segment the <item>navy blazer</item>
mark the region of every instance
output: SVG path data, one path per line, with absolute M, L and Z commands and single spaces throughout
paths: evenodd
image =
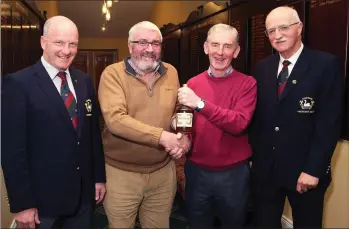
M 1 162 L 10 204 L 10 209 L 13 213 L 32 208 L 37 208 L 40 216 L 49 216 L 53 217 L 73 214 L 77 208 L 80 200 L 85 201 L 93 201 L 95 182 L 105 182 L 105 165 L 99 125 L 99 113 L 91 77 L 76 69 L 69 69 L 77 98 L 78 118 L 78 127 L 75 131 L 63 101 L 57 89 L 40 61 L 38 63 L 15 73 L 9 75 L 4 78 L 2 88 L 2 112 L 1 123 L 2 133 L 1 137 L 2 157 Z
M 249 139 L 253 150 L 252 174 L 255 181 L 264 181 L 269 178 L 275 180 L 277 184 L 296 191 L 296 185 L 301 172 L 320 178 L 320 185 L 329 185 L 331 178 L 330 161 L 340 136 L 341 122 L 342 90 L 342 76 L 337 58 L 330 54 L 304 48 L 292 71 L 282 94 L 278 100 L 277 91 L 277 75 L 279 60 L 279 54 L 271 55 L 258 63 L 254 75 L 257 81 L 257 104 L 254 117 L 250 129 Z

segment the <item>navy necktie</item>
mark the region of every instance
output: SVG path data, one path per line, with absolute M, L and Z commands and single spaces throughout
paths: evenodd
M 282 64 L 283 64 L 283 67 L 280 73 L 279 72 L 278 81 L 278 95 L 279 97 L 282 93 L 286 85 L 288 77 L 289 77 L 288 65 L 292 63 L 291 62 L 287 60 L 284 60 Z
M 78 122 L 77 109 L 76 101 L 72 92 L 70 91 L 66 77 L 66 73 L 64 72 L 59 72 L 58 71 L 57 76 L 62 79 L 60 90 L 60 93 L 68 112 L 72 122 L 72 124 L 76 130 Z

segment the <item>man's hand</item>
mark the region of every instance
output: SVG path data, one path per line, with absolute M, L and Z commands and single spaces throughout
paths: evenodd
M 160 137 L 160 141 L 159 144 L 163 146 L 170 155 L 176 159 L 180 158 L 183 154 L 184 153 L 188 152 L 190 148 L 190 141 L 187 136 L 184 135 L 180 133 L 176 134 L 178 135 L 165 131 L 163 131 Z
M 16 213 L 14 213 L 13 216 L 14 220 L 17 222 L 18 226 L 18 228 L 33 228 L 33 229 L 37 226 L 34 224 L 40 224 L 39 218 L 38 216 L 38 212 L 36 208 L 32 208 Z
M 178 100 L 180 104 L 187 106 L 193 109 L 194 109 L 198 106 L 197 105 L 201 100 L 193 91 L 193 90 L 188 87 L 182 87 L 178 89 Z
M 183 149 L 178 147 L 175 147 L 175 148 L 171 150 L 172 149 L 166 149 L 166 151 L 173 157 L 171 158 L 177 159 L 181 158 L 184 153 L 185 153 Z
M 188 136 L 185 134 L 179 133 L 178 132 L 176 136 L 180 143 L 180 147 L 184 150 L 184 153 L 187 153 L 190 149 L 191 145 L 191 141 L 190 141 Z
M 106 193 L 106 188 L 104 183 L 96 183 L 95 186 L 95 196 L 96 204 L 98 204 L 102 202 Z
M 181 133 L 177 133 L 177 139 L 178 139 L 180 143 L 180 147 L 176 147 L 172 149 L 168 148 L 166 148 L 166 150 L 174 159 L 178 159 L 182 157 L 182 155 L 188 152 L 190 148 L 191 142 L 188 137 L 188 136 Z
M 319 178 L 315 177 L 312 176 L 306 173 L 302 172 L 299 178 L 298 177 L 297 186 L 296 188 L 298 192 L 302 194 L 303 193 L 308 191 L 308 190 L 316 187 L 319 181 Z
M 168 131 L 163 131 L 161 134 L 159 142 L 160 146 L 161 145 L 166 149 L 172 149 L 180 145 L 175 134 L 174 133 L 166 132 Z

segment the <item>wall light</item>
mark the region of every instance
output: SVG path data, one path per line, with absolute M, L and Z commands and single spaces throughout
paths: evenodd
M 102 8 L 102 13 L 105 14 L 107 13 L 107 6 L 105 2 L 104 1 Z
M 105 16 L 106 21 L 110 21 L 111 17 L 109 10 L 107 10 L 107 12 Z
M 108 8 L 112 7 L 113 0 L 112 2 L 112 0 L 108 0 L 106 1 L 106 5 Z

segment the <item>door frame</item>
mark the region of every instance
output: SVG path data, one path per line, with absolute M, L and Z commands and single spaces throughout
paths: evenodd
M 119 61 L 118 49 L 78 49 L 78 53 L 86 53 L 87 59 L 86 63 L 87 67 L 87 71 L 86 73 L 92 77 L 95 91 L 97 92 L 97 87 L 96 89 L 97 81 L 96 83 L 97 76 L 95 76 L 95 67 L 97 63 L 95 58 L 98 53 L 112 53 L 113 55 L 113 61 L 115 64 L 118 60 Z

